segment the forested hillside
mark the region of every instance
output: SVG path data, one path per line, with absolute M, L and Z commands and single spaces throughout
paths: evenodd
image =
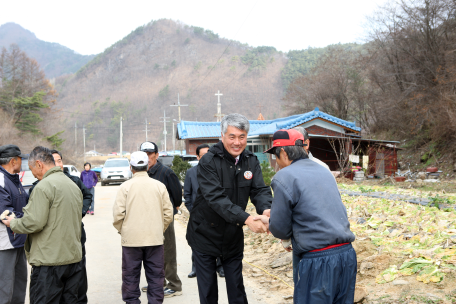
M 65 74 L 70 74 L 75 72 L 93 58 L 93 55 L 81 55 L 68 48 L 57 43 L 46 42 L 39 39 L 30 31 L 23 28 L 19 25 L 14 23 L 7 23 L 0 26 L 0 49 L 3 47 L 7 48 L 13 43 L 17 44 L 28 56 L 36 60 L 44 70 L 46 77 L 50 79 Z
M 72 130 L 75 124 L 86 126 L 90 143 L 102 143 L 114 148 L 118 146 L 119 123 L 120 115 L 124 118 L 124 135 L 127 149 L 132 149 L 145 138 L 145 119 L 149 122 L 149 139 L 162 142 L 163 123 L 161 123 L 164 111 L 169 120 L 178 119 L 178 109 L 169 105 L 176 104 L 179 93 L 181 103 L 189 106 L 182 109 L 182 120 L 215 121 L 217 98 L 214 94 L 219 90 L 223 95 L 221 99 L 223 113 L 238 112 L 242 113 L 250 119 L 256 119 L 261 111 L 266 118 L 282 117 L 285 113 L 282 107 L 283 87 L 281 72 L 287 61 L 285 54 L 278 52 L 272 47 L 252 48 L 234 41 L 223 39 L 211 31 L 185 25 L 169 20 L 159 20 L 138 28 L 122 40 L 116 43 L 97 56 L 73 76 L 57 79 L 56 86 L 59 93 L 58 104 L 64 110 L 61 114 L 67 130 Z M 172 134 L 172 126 L 169 122 L 167 133 Z M 171 138 L 168 134 L 168 144 Z
M 285 100 L 289 114 L 303 112 L 318 106 L 324 111 L 344 119 L 355 120 L 371 136 L 400 139 L 406 142 L 405 148 L 422 149 L 422 155 L 434 155 L 437 159 L 441 153 L 456 152 L 455 130 L 456 126 L 456 60 L 454 47 L 456 43 L 456 23 L 454 18 L 456 10 L 453 0 L 430 0 L 428 1 L 400 1 L 385 5 L 369 18 L 369 42 L 361 49 L 357 48 L 351 49 L 334 46 L 320 58 L 308 74 L 294 79 L 289 86 Z

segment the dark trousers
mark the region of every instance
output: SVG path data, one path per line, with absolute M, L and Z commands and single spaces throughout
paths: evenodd
M 223 270 L 223 268 L 222 263 L 220 257 L 217 257 L 216 263 L 217 267 L 217 272 L 221 272 L 219 271 Z M 192 272 L 195 272 L 196 274 L 196 270 L 194 260 L 194 255 L 192 251 L 192 258 L 191 256 L 192 262 Z
M 92 201 L 90 206 L 89 211 L 94 211 L 94 200 L 95 188 L 93 187 L 89 189 L 89 190 L 92 195 Z
M 81 271 L 80 262 L 71 264 L 59 266 L 33 266 L 30 281 L 30 304 L 55 304 L 59 303 L 70 304 L 74 304 L 78 303 L 78 293 L 79 283 L 81 279 Z
M 177 266 L 176 243 L 174 225 L 174 219 L 166 230 L 164 234 L 164 252 L 165 274 L 164 287 L 176 291 L 182 291 L 182 283 L 180 279 L 177 274 Z
M 141 303 L 139 299 L 141 294 L 139 286 L 141 271 L 141 264 L 144 264 L 146 279 L 148 283 L 147 294 L 149 304 L 163 303 L 164 295 L 163 284 L 164 276 L 164 245 L 158 246 L 134 247 L 122 247 L 122 297 L 124 302 L 134 304 Z
M 27 282 L 27 263 L 24 248 L 20 247 L 21 248 L 15 248 L 4 250 L 0 250 L 0 263 L 1 267 L 0 274 L 0 304 L 15 304 L 24 303 L 26 294 Z
M 357 261 L 356 254 L 351 244 L 322 251 L 304 254 L 301 258 L 298 267 L 298 276 L 294 291 L 294 303 L 299 304 L 309 303 L 316 304 L 352 304 L 354 301 L 357 267 Z
M 79 284 L 78 293 L 78 304 L 87 303 L 88 303 L 87 292 L 88 288 L 88 284 L 86 266 L 86 257 L 85 246 L 86 245 L 82 244 L 82 259 L 80 263 L 81 271 L 81 279 Z
M 197 251 L 193 250 L 194 255 L 194 259 L 197 275 L 197 280 L 200 302 L 202 304 L 214 304 L 218 303 L 218 288 L 216 271 L 217 267 L 216 257 L 201 253 Z M 229 302 L 231 304 L 248 304 L 243 282 L 242 269 L 242 265 L 243 253 L 240 253 L 235 256 L 227 259 L 221 259 L 225 275 L 226 288 Z

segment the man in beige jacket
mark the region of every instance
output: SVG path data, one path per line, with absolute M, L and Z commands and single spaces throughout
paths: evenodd
M 163 284 L 165 276 L 164 271 L 164 238 L 163 233 L 172 221 L 173 213 L 173 208 L 165 185 L 158 181 L 150 178 L 147 173 L 148 163 L 148 155 L 144 152 L 139 151 L 132 153 L 130 162 L 133 175 L 132 179 L 123 183 L 118 191 L 113 209 L 113 225 L 121 235 L 122 251 L 122 297 L 125 302 L 133 304 L 140 303 L 139 297 L 141 293 L 139 288 L 141 269 L 141 263 L 144 263 L 145 272 L 148 285 L 147 295 L 149 303 L 163 303 L 164 295 Z

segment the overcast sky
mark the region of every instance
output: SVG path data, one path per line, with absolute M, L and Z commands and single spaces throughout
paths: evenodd
M 331 44 L 353 42 L 363 42 L 365 17 L 373 12 L 378 5 L 387 1 L 383 0 L 257 0 L 233 0 L 225 1 L 191 0 L 107 1 L 93 0 L 63 1 L 41 0 L 15 1 L 2 1 L 0 12 L 0 24 L 14 22 L 31 31 L 41 40 L 59 43 L 72 49 L 81 54 L 97 54 L 125 36 L 139 26 L 158 19 L 165 18 L 182 21 L 186 24 L 210 29 L 222 37 L 236 40 L 254 46 L 273 46 L 282 51 L 315 47 L 321 47 Z

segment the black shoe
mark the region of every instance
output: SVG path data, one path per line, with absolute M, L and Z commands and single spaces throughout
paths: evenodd
M 223 277 L 221 278 L 225 277 L 225 274 L 223 268 L 222 268 L 218 271 L 217 271 L 219 275 L 219 277 Z
M 196 272 L 195 271 L 191 271 L 188 275 L 188 278 L 195 278 L 196 276 Z

